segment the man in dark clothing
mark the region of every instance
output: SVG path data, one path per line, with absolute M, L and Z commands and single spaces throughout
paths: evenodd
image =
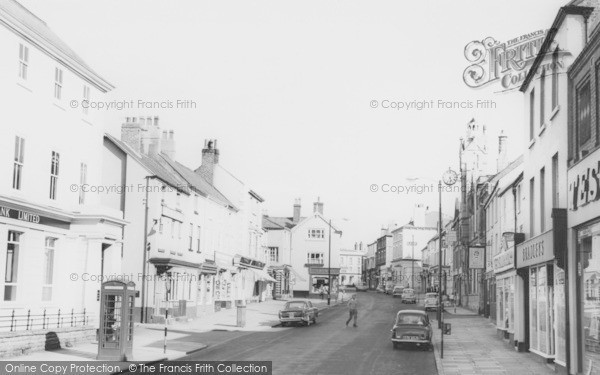
M 346 323 L 347 327 L 349 323 L 354 318 L 354 322 L 353 326 L 357 328 L 357 304 L 356 295 L 353 295 L 351 299 L 350 299 L 348 303 L 349 313 L 349 317 Z

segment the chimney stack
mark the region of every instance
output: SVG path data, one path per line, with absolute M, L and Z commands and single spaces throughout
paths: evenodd
M 293 208 L 293 223 L 295 224 L 299 222 L 300 221 L 301 213 L 301 202 L 300 198 L 297 198 L 295 201 Z
M 313 212 L 316 213 L 318 212 L 319 213 L 322 215 L 323 215 L 323 204 L 324 203 L 320 202 L 320 198 L 319 196 L 317 202 L 314 202 L 313 205 Z
M 202 165 L 194 171 L 199 174 L 207 180 L 211 184 L 213 184 L 214 176 L 214 169 L 216 164 L 217 166 L 219 159 L 219 152 L 217 148 L 217 139 L 205 139 L 205 143 L 204 147 L 202 151 Z
M 161 144 L 161 148 L 162 152 L 172 160 L 175 160 L 175 149 L 174 132 L 175 131 L 172 130 L 168 131 L 163 131 L 162 133 Z
M 388 235 L 388 228 L 384 227 L 382 227 L 380 233 L 380 237 L 382 237 Z
M 504 135 L 504 131 L 502 130 L 498 138 L 498 151 L 497 168 L 497 172 L 499 172 L 504 169 L 507 165 L 507 137 L 508 136 Z
M 142 151 L 142 134 L 145 130 L 135 117 L 127 117 L 121 128 L 121 140 L 128 145 L 134 150 L 139 153 L 143 152 Z

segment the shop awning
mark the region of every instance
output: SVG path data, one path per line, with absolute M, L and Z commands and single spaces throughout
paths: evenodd
M 252 268 L 248 268 L 248 270 L 252 271 L 255 275 L 259 281 L 272 282 L 276 282 L 276 280 L 272 277 L 265 271 L 261 269 Z

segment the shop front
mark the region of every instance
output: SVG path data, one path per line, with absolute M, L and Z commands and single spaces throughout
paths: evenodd
M 575 283 L 574 294 L 569 300 L 573 302 L 575 315 L 571 321 L 576 323 L 569 326 L 575 341 L 572 345 L 576 354 L 572 361 L 578 373 L 587 374 L 600 374 L 600 176 L 600 150 L 596 150 L 574 166 L 568 171 L 569 191 L 569 199 L 568 222 L 570 227 L 569 234 L 569 247 L 573 249 L 568 262 L 574 261 L 574 265 L 569 268 L 569 280 Z
M 273 287 L 278 280 L 269 275 L 265 268 L 266 264 L 259 260 L 244 256 L 236 255 L 233 261 L 234 265 L 240 270 L 240 274 L 236 279 L 237 292 L 235 298 L 236 299 L 257 302 L 262 302 L 273 297 Z
M 309 297 L 314 298 L 320 298 L 322 290 L 326 298 L 329 290 L 329 277 L 331 277 L 331 288 L 330 292 L 332 296 L 337 295 L 338 287 L 338 281 L 340 273 L 340 268 L 313 267 L 309 267 L 309 272 L 310 284 Z
M 495 278 L 495 289 L 496 293 L 495 298 L 496 302 L 495 311 L 495 319 L 497 331 L 499 336 L 514 343 L 515 337 L 515 291 L 517 274 L 514 265 L 514 248 L 502 245 L 501 252 L 493 258 L 493 267 Z
M 561 258 L 564 251 L 556 237 L 561 232 L 559 222 L 555 219 L 553 229 L 517 245 L 517 271 L 523 280 L 523 296 L 525 325 L 524 325 L 529 351 L 539 355 L 549 361 L 565 366 L 566 348 L 565 277 Z M 557 210 L 553 210 L 553 219 L 555 215 Z M 560 255 L 557 259 L 556 255 Z

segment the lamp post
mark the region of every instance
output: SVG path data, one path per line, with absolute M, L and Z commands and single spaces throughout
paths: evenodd
M 411 243 L 412 247 L 412 257 L 411 255 L 412 260 L 411 279 L 411 286 L 414 290 L 414 261 L 415 263 L 414 254 L 414 243 L 415 245 L 414 239 L 414 235 L 412 235 Z
M 170 276 L 167 272 L 166 275 L 165 283 L 166 297 L 165 319 L 164 334 L 163 352 L 166 353 L 167 347 L 167 329 L 169 310 L 169 300 L 171 288 L 170 280 Z
M 330 305 L 331 297 L 331 219 L 330 219 L 328 224 L 329 224 L 328 246 L 328 293 L 327 302 L 328 306 Z

